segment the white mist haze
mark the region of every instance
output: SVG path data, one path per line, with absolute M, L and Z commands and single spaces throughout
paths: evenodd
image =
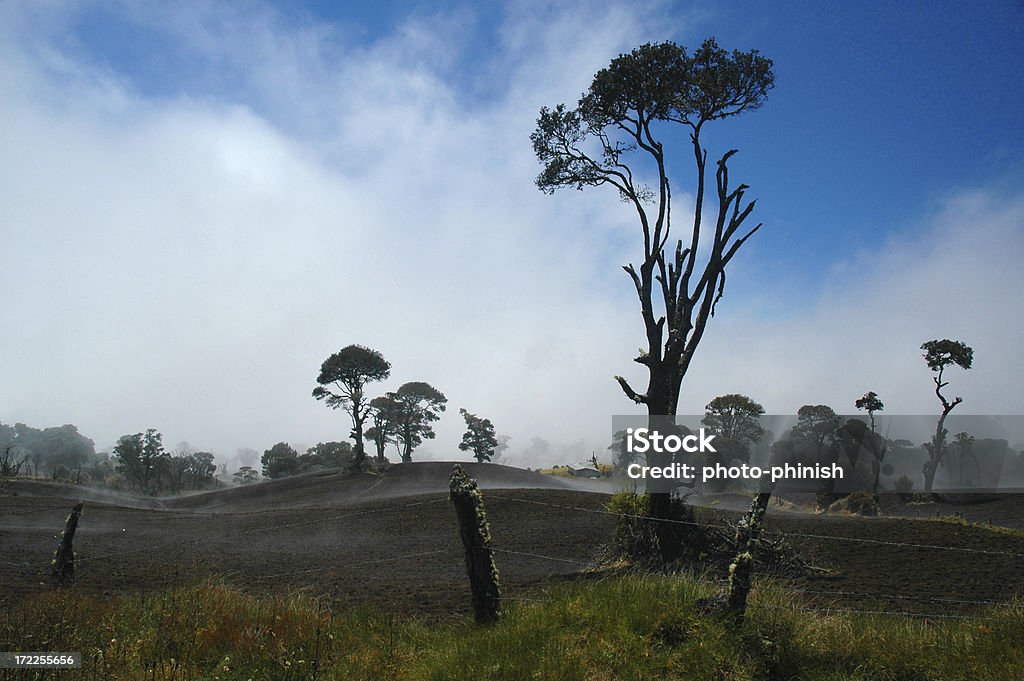
M 532 183 L 539 169 L 528 140 L 540 106 L 575 101 L 597 69 L 644 40 L 662 39 L 658 12 L 590 11 L 583 5 L 536 15 L 519 4 L 510 9 L 486 58 L 466 81 L 452 81 L 474 14 L 412 17 L 377 42 L 356 44 L 344 27 L 290 24 L 268 8 L 191 10 L 125 4 L 132 20 L 161 34 L 172 52 L 217 68 L 194 70 L 194 86 L 153 93 L 65 37 L 68 20 L 59 10 L 14 4 L 0 10 L 0 174 L 0 293 L 1 421 L 42 427 L 72 422 L 101 449 L 122 435 L 157 427 L 167 443 L 183 441 L 228 461 L 240 447 L 263 451 L 279 441 L 310 443 L 348 438 L 350 420 L 310 397 L 322 360 L 351 342 L 379 349 L 393 365 L 391 380 L 368 387 L 374 396 L 413 380 L 429 382 L 449 397 L 448 410 L 414 458 L 462 459 L 460 406 L 489 419 L 512 440 L 502 462 L 534 466 L 607 456 L 612 415 L 638 412 L 611 378 L 621 373 L 643 388 L 643 369 L 631 361 L 644 338 L 637 303 L 621 265 L 640 256 L 640 233 L 630 210 L 602 188 L 544 196 Z M 991 187 L 950 187 L 945 198 L 923 203 L 918 221 L 884 243 L 865 243 L 859 252 L 819 254 L 833 264 L 827 278 L 783 315 L 763 314 L 778 307 L 776 282 L 754 277 L 773 256 L 771 224 L 766 224 L 732 263 L 726 292 L 684 384 L 680 412 L 695 413 L 716 395 L 740 391 L 761 402 L 769 413 L 791 413 L 804 403 L 826 403 L 843 413 L 867 390 L 876 390 L 892 413 L 931 413 L 937 404 L 919 346 L 931 337 L 960 339 L 975 347 L 975 368 L 946 374 L 966 413 L 1024 413 L 1018 348 L 1023 346 L 1024 193 Z M 679 181 L 676 210 L 685 215 L 690 187 Z

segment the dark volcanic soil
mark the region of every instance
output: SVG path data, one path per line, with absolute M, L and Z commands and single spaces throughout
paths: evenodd
M 155 503 L 147 499 L 134 504 L 87 502 L 76 537 L 78 590 L 102 594 L 155 590 L 216 574 L 239 586 L 263 593 L 295 588 L 323 596 L 339 607 L 370 604 L 441 616 L 468 611 L 469 596 L 455 516 L 447 497 L 448 462 L 394 466 L 380 476 L 323 473 Z M 973 601 L 1004 602 L 1024 592 L 1024 537 L 1022 533 L 943 522 L 888 517 L 875 519 L 772 513 L 769 527 L 789 532 L 798 551 L 838 573 L 832 578 L 801 579 L 795 583 L 821 606 L 942 614 L 968 612 L 981 606 Z M 482 482 L 505 595 L 528 596 L 550 578 L 573 575 L 592 561 L 612 535 L 615 518 L 603 512 L 607 495 L 567 489 L 564 481 L 512 468 L 484 464 L 466 466 Z M 0 583 L 4 583 L 0 604 L 7 605 L 32 592 L 49 588 L 48 564 L 68 510 L 81 494 L 81 489 L 17 483 L 16 496 L 0 496 Z M 1023 497 L 1006 497 L 970 508 L 980 519 L 1024 518 Z M 719 523 L 737 516 L 734 511 L 709 509 L 700 512 L 707 522 Z

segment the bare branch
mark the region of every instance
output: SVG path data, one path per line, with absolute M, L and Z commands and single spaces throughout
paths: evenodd
M 632 264 L 630 264 L 621 267 L 630 277 L 634 284 L 638 295 L 642 297 L 642 286 L 641 281 Z
M 724 267 L 732 258 L 745 241 L 762 227 L 764 223 L 759 223 L 741 238 L 734 242 L 727 253 L 722 257 L 722 266 Z
M 626 396 L 637 404 L 647 404 L 647 395 L 636 393 L 629 385 L 626 379 L 620 376 L 615 376 L 614 378 L 619 384 Z

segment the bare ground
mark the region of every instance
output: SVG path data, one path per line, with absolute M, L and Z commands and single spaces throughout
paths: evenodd
M 341 607 L 372 605 L 442 617 L 468 610 L 469 596 L 454 513 L 446 497 L 450 462 L 396 465 L 380 476 L 322 473 L 188 497 L 160 500 L 112 497 L 87 503 L 75 540 L 78 590 L 98 594 L 151 591 L 214 574 L 260 594 L 299 589 Z M 793 583 L 824 607 L 945 614 L 977 611 L 983 601 L 1002 602 L 1024 593 L 1024 533 L 924 519 L 815 516 L 772 511 L 769 527 L 791 533 L 791 542 L 803 554 L 836 571 L 833 577 L 804 578 Z M 612 535 L 615 518 L 603 512 L 608 495 L 571 489 L 569 482 L 504 466 L 470 464 L 465 467 L 482 482 L 503 586 L 508 597 L 533 597 L 551 579 L 571 578 L 589 565 Z M 0 584 L 0 605 L 9 605 L 29 593 L 49 588 L 48 565 L 68 509 L 83 495 L 80 488 L 17 481 L 0 498 Z M 1024 516 L 1024 497 L 1007 495 L 983 504 L 936 504 L 934 510 L 883 503 L 888 512 L 951 513 L 958 510 L 978 521 L 1019 528 Z M 737 516 L 733 509 L 707 508 L 700 513 L 707 522 L 720 523 Z

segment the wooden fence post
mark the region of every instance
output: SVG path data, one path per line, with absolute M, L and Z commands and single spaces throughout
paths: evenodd
M 490 535 L 481 494 L 476 483 L 459 464 L 455 464 L 450 479 L 450 498 L 456 510 L 466 557 L 466 565 L 472 593 L 472 602 L 477 623 L 492 623 L 498 619 L 500 604 L 499 578 L 490 544 Z
M 737 553 L 729 569 L 728 592 L 726 598 L 725 609 L 733 614 L 738 624 L 742 622 L 745 616 L 747 598 L 751 589 L 751 579 L 756 548 L 764 523 L 764 518 L 772 492 L 759 492 L 753 499 L 749 513 L 737 525 L 736 541 Z
M 67 518 L 65 529 L 60 535 L 60 539 L 51 564 L 51 576 L 53 583 L 59 586 L 74 581 L 74 552 L 72 543 L 84 502 L 79 502 L 72 510 Z

